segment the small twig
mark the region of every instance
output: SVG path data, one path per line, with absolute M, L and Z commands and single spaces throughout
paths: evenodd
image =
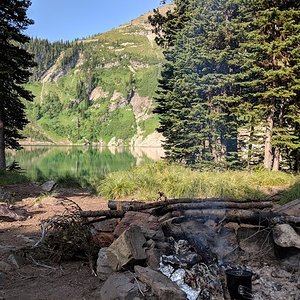
M 43 267 L 46 268 L 53 270 L 57 270 L 58 269 L 44 264 L 42 264 L 38 262 L 30 255 L 29 257 L 30 257 L 33 263 L 37 266 Z
M 137 279 L 132 272 L 130 272 L 134 278 L 138 286 L 138 288 L 143 297 L 145 297 L 145 295 L 141 289 L 140 285 Z

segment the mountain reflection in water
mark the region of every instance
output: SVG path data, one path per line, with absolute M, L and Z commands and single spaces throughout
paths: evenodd
M 15 161 L 17 161 L 22 169 L 24 169 L 25 173 L 31 180 L 36 181 L 43 179 L 54 179 L 68 176 L 72 177 L 88 179 L 101 177 L 111 172 L 122 170 L 126 170 L 143 162 L 156 160 L 160 160 L 164 153 L 161 148 L 130 148 L 104 147 L 100 148 L 86 147 L 69 147 L 47 146 L 25 146 L 24 149 L 17 151 L 6 151 L 8 165 Z

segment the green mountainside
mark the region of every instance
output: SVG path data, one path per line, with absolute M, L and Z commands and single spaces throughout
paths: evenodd
M 155 92 L 163 58 L 162 51 L 155 43 L 151 26 L 148 21 L 148 13 L 130 22 L 108 32 L 72 42 L 61 42 L 51 43 L 46 40 L 32 39 L 26 47 L 33 54 L 38 65 L 33 71 L 31 80 L 27 87 L 35 96 L 34 102 L 27 104 L 27 113 L 30 123 L 23 133 L 33 141 L 44 141 L 58 143 L 92 143 L 114 145 L 130 144 L 132 145 L 159 144 L 160 135 L 154 130 L 158 125 L 158 118 L 151 113 L 154 105 L 153 98 Z

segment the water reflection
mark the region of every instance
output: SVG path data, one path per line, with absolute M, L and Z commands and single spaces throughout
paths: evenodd
M 148 160 L 158 160 L 163 156 L 163 152 L 158 148 L 135 148 L 131 149 L 112 147 L 103 147 L 99 148 L 85 147 L 74 147 L 34 146 L 25 146 L 24 149 L 17 151 L 7 151 L 7 160 L 8 164 L 12 163 L 15 159 L 21 167 L 32 180 L 51 179 L 68 176 L 87 179 L 103 176 L 113 171 L 124 170 Z

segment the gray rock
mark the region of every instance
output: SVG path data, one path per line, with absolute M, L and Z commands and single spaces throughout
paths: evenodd
M 163 254 L 163 252 L 159 249 L 155 248 L 151 248 L 147 250 L 146 249 L 147 261 L 147 265 L 151 268 L 157 270 L 159 269 L 160 263 L 160 259 Z
M 169 299 L 183 300 L 188 299 L 186 295 L 179 287 L 163 274 L 157 271 L 139 266 L 135 266 L 134 268 L 137 278 L 142 282 L 146 284 L 151 287 L 153 293 L 161 300 L 171 300 Z
M 115 273 L 110 276 L 105 282 L 102 287 L 99 293 L 100 300 L 131 300 L 136 297 L 138 299 L 140 294 L 137 282 L 132 273 L 128 272 L 122 273 Z
M 17 254 L 11 254 L 7 259 L 8 262 L 13 265 L 17 268 L 19 269 L 21 266 L 25 264 L 25 259 L 21 256 Z
M 289 247 L 294 247 L 300 249 L 300 237 L 296 232 L 290 225 L 286 224 L 277 224 L 273 229 L 273 237 L 274 241 L 278 246 L 286 248 Z
M 109 264 L 113 269 L 113 270 L 118 271 L 128 264 L 133 262 L 137 263 L 141 261 L 145 261 L 147 257 L 143 245 L 145 244 L 146 240 L 139 226 L 134 225 L 129 227 L 126 231 L 122 233 L 120 237 L 113 242 L 108 249 L 107 256 Z
M 15 207 L 11 205 L 1 203 L 0 206 L 0 220 L 9 221 L 22 221 L 27 219 L 30 215 L 25 209 Z
M 41 185 L 42 190 L 46 192 L 51 192 L 54 188 L 56 186 L 56 182 L 51 180 L 52 181 L 48 181 Z
M 148 213 L 146 213 L 135 211 L 128 211 L 122 219 L 121 221 L 115 229 L 114 234 L 117 237 L 121 235 L 126 229 L 133 225 L 137 225 L 141 228 L 144 235 L 147 239 L 150 239 L 163 241 L 164 239 L 164 235 L 157 217 L 154 216 Z
M 105 280 L 114 272 L 109 264 L 107 256 L 108 248 L 101 248 L 98 254 L 97 265 L 97 274 L 100 280 L 104 281 Z

